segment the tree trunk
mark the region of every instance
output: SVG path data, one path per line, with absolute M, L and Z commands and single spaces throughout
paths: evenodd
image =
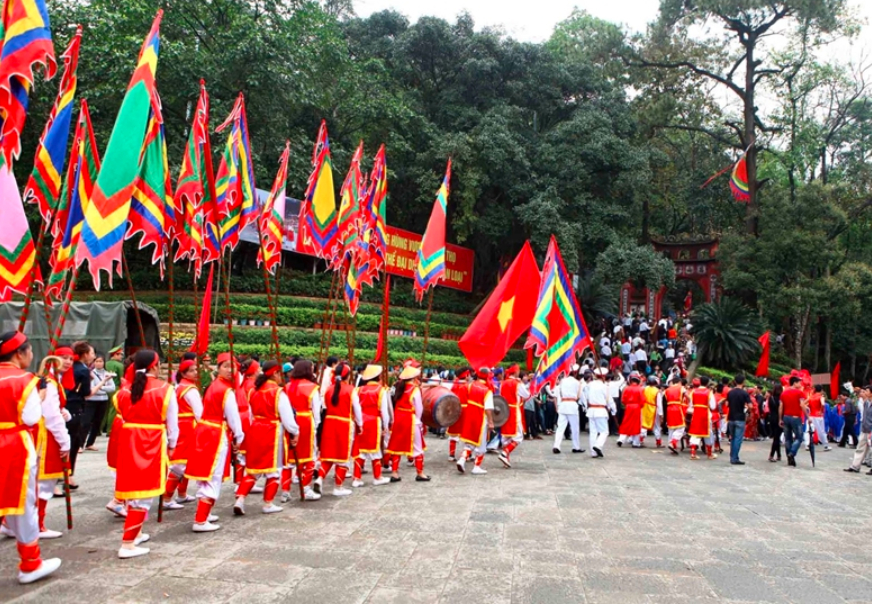
M 687 373 L 687 378 L 688 382 L 692 381 L 695 376 L 696 372 L 700 366 L 702 361 L 702 351 L 699 349 L 697 349 L 697 354 L 695 359 L 691 363 L 688 368 Z

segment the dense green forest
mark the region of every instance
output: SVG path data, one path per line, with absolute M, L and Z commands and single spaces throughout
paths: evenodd
M 288 194 L 301 197 L 309 171 L 312 145 L 321 118 L 328 120 L 338 181 L 359 141 L 364 140 L 369 158 L 384 141 L 389 171 L 388 223 L 419 232 L 424 229 L 447 155 L 454 159 L 448 240 L 475 249 L 477 292 L 490 290 L 499 268 L 529 238 L 541 256 L 552 233 L 557 235 L 568 269 L 581 275 L 579 297 L 588 313 L 616 311 L 617 288 L 624 279 L 671 285 L 675 278 L 648 246 L 652 237 L 720 237 L 724 295 L 743 304 L 739 318 L 753 334 L 769 328 L 784 335 L 784 354 L 815 371 L 826 371 L 840 359 L 846 374 L 867 377 L 872 339 L 872 239 L 869 153 L 872 149 L 872 110 L 867 83 L 870 65 L 830 59 L 833 40 L 844 42 L 860 30 L 844 0 L 661 0 L 660 15 L 644 34 L 632 34 L 579 10 L 565 18 L 545 43 L 521 42 L 476 24 L 463 13 L 452 22 L 426 17 L 414 23 L 398 12 L 382 12 L 360 19 L 349 1 L 257 0 L 52 0 L 48 1 L 58 54 L 80 22 L 84 27 L 79 73 L 79 97 L 88 99 L 100 148 L 105 146 L 143 38 L 158 6 L 165 8 L 157 79 L 167 128 L 171 168 L 176 175 L 187 133 L 186 119 L 203 77 L 211 94 L 213 127 L 223 120 L 239 91 L 245 92 L 258 186 L 268 189 L 286 138 L 293 143 Z M 55 82 L 37 85 L 17 176 L 22 181 L 56 90 Z M 751 199 L 748 204 L 735 201 L 728 188 L 729 171 L 702 187 L 714 175 L 733 164 L 746 151 Z M 743 359 L 758 352 L 744 345 Z

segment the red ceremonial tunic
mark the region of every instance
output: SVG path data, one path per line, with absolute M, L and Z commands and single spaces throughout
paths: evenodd
M 629 385 L 622 391 L 621 401 L 624 406 L 624 416 L 619 431 L 619 435 L 632 436 L 636 436 L 640 434 L 642 430 L 642 423 L 641 418 L 644 401 L 644 397 L 643 388 L 638 385 Z
M 120 500 L 139 499 L 147 499 L 164 493 L 167 474 L 166 436 L 166 419 L 168 406 L 172 395 L 172 389 L 165 381 L 149 376 L 142 399 L 132 404 L 130 388 L 123 388 L 117 393 L 118 406 L 125 419 L 120 431 L 118 446 L 118 463 L 116 475 L 115 497 Z
M 283 390 L 274 382 L 268 381 L 263 384 L 260 390 L 253 390 L 249 396 L 249 403 L 252 416 L 252 421 L 246 434 L 247 443 L 246 460 L 246 472 L 254 474 L 276 473 L 284 463 L 284 459 L 278 459 L 278 446 L 284 432 L 280 417 L 279 406 L 279 396 Z
M 819 393 L 814 393 L 808 397 L 809 415 L 812 417 L 823 417 L 823 408 L 822 395 Z
M 117 472 L 118 458 L 118 445 L 120 436 L 121 428 L 124 422 L 123 417 L 119 409 L 117 393 L 112 399 L 112 403 L 116 410 L 116 414 L 114 418 L 109 437 L 107 448 L 107 466 L 112 470 Z
M 393 425 L 386 453 L 394 455 L 405 456 L 414 456 L 415 430 L 419 430 L 414 401 L 415 394 L 419 392 L 419 388 L 411 384 L 407 384 L 404 392 L 395 407 Z
M 36 451 L 29 431 L 30 427 L 24 424 L 22 416 L 27 399 L 38 383 L 38 377 L 9 363 L 0 363 L 0 516 L 24 514 L 25 508 L 30 466 L 36 461 Z
M 520 407 L 518 396 L 518 390 L 519 380 L 513 377 L 505 379 L 500 388 L 500 395 L 507 401 L 509 409 L 509 415 L 507 420 L 500 430 L 502 436 L 508 438 L 515 437 L 524 431 L 520 421 Z
M 352 396 L 354 389 L 351 385 L 345 382 L 341 382 L 337 405 L 331 403 L 335 385 L 331 385 L 325 395 L 326 414 L 322 431 L 320 447 L 320 460 L 343 464 L 349 463 L 351 458 L 354 423 L 353 419 Z
M 296 446 L 297 459 L 301 464 L 314 461 L 316 433 L 315 424 L 312 412 L 312 398 L 318 394 L 318 385 L 306 379 L 292 379 L 285 387 L 285 391 L 295 412 L 296 419 L 299 429 L 298 442 Z M 286 462 L 293 460 L 293 455 L 289 450 Z
M 179 383 L 176 389 L 177 399 L 179 411 L 178 414 L 178 428 L 179 432 L 177 444 L 174 451 L 171 463 L 181 465 L 187 464 L 193 441 L 195 428 L 197 423 L 194 412 L 189 403 L 185 398 L 188 393 L 197 390 L 197 384 L 189 380 L 183 378 Z
M 459 437 L 462 430 L 464 412 L 467 405 L 469 390 L 469 384 L 464 380 L 457 380 L 452 384 L 451 391 L 459 398 L 461 405 L 461 413 L 457 421 L 448 428 L 446 432 L 449 437 Z
M 463 425 L 460 436 L 460 440 L 466 443 L 474 445 L 478 445 L 482 438 L 482 434 L 486 420 L 485 401 L 487 397 L 488 393 L 492 393 L 491 387 L 485 382 L 481 380 L 477 380 L 469 386 L 467 404 L 463 417 Z
M 63 462 L 61 458 L 61 450 L 53 434 L 47 429 L 44 418 L 34 427 L 34 436 L 39 458 L 38 480 L 47 480 L 63 478 Z M 60 410 L 66 406 L 66 397 L 64 389 L 53 375 L 49 374 L 45 379 L 54 385 L 58 393 Z
M 360 403 L 363 422 L 362 433 L 354 439 L 353 456 L 356 457 L 361 454 L 375 454 L 381 452 L 382 433 L 381 406 L 383 395 L 385 389 L 378 383 L 369 383 L 358 389 L 358 395 Z
M 203 413 L 195 428 L 193 441 L 189 450 L 188 461 L 185 472 L 185 477 L 191 480 L 204 481 L 209 481 L 213 475 L 218 461 L 222 438 L 226 437 L 227 426 L 225 421 L 224 406 L 228 395 L 234 391 L 230 381 L 219 378 L 211 383 L 205 394 L 203 404 Z M 224 478 L 229 477 L 230 455 L 225 458 Z
M 243 433 L 247 435 L 248 429 L 252 421 L 252 414 L 250 408 L 250 399 L 254 391 L 254 377 L 244 378 L 240 387 L 236 390 L 237 402 Z M 245 455 L 247 448 L 245 438 L 239 445 L 239 452 Z
M 691 402 L 693 406 L 693 413 L 688 432 L 691 437 L 695 437 L 706 438 L 711 436 L 711 410 L 709 404 L 709 398 L 711 394 L 708 388 L 700 387 L 693 390 L 691 394 Z
M 683 388 L 679 383 L 668 387 L 665 391 L 664 397 L 666 402 L 666 415 L 667 427 L 670 429 L 685 428 L 685 422 L 683 400 Z

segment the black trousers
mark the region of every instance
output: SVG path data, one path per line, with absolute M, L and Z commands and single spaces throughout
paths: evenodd
M 838 446 L 846 446 L 849 437 L 853 442 L 853 446 L 857 446 L 858 442 L 854 430 L 856 415 L 852 414 L 846 414 L 844 417 L 845 422 L 841 439 Z
M 84 409 L 79 409 L 74 413 L 71 409 L 70 412 L 73 417 L 65 424 L 70 437 L 70 474 L 73 475 L 75 471 L 78 452 L 84 441 L 83 436 L 83 425 L 82 420 L 84 413 Z
M 92 416 L 90 424 L 88 427 L 88 433 L 85 446 L 89 447 L 94 445 L 96 438 L 100 435 L 101 429 L 108 405 L 109 400 L 95 401 L 86 402 L 86 407 L 92 407 Z
M 539 432 L 537 425 L 538 421 L 535 410 L 531 410 L 525 409 L 524 412 L 528 435 L 532 437 L 538 436 Z
M 769 428 L 772 438 L 772 445 L 770 451 L 770 458 L 777 457 L 779 460 L 781 457 L 781 438 L 783 431 L 777 420 L 774 422 L 769 422 Z

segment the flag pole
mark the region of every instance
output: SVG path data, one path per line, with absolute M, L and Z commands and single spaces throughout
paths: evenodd
M 62 305 L 60 315 L 56 324 L 54 334 L 51 339 L 49 349 L 53 350 L 62 337 L 62 333 L 66 322 L 75 289 L 80 268 L 74 262 L 74 267 L 67 288 Z
M 325 354 L 326 330 L 328 318 L 329 317 L 335 288 L 338 277 L 338 271 L 333 271 L 331 283 L 327 301 L 322 315 L 320 347 L 319 350 L 318 361 L 319 365 L 323 363 Z M 317 258 L 315 262 L 317 263 Z
M 121 256 L 122 262 L 122 267 L 127 279 L 128 287 L 135 313 L 140 340 L 140 347 L 145 347 L 146 343 L 144 331 L 138 303 L 136 298 L 131 276 L 126 258 L 126 254 L 123 250 Z
M 167 357 L 168 367 L 167 372 L 168 380 L 172 380 L 174 352 L 174 318 L 175 314 L 174 291 L 174 265 L 172 253 L 172 243 L 170 242 L 167 254 L 168 266 L 168 320 L 169 324 L 168 329 L 168 348 Z
M 261 256 L 261 265 L 267 299 L 271 328 L 271 334 L 275 358 L 276 362 L 281 366 L 281 357 L 280 346 L 277 328 L 277 314 L 276 310 L 277 300 L 273 300 L 272 289 L 272 282 L 270 274 L 267 268 L 267 256 L 261 227 L 259 218 L 255 218 L 256 223 Z M 278 253 L 281 254 L 281 248 Z
M 421 362 L 422 368 L 425 367 L 427 350 L 429 341 L 430 326 L 435 289 L 435 285 L 429 289 L 428 308 L 425 323 L 425 330 Z
M 35 249 L 35 256 L 31 273 L 31 277 L 29 282 L 21 315 L 19 320 L 18 331 L 24 334 L 25 325 L 29 316 L 30 309 L 33 301 L 37 279 L 35 277 L 37 271 L 41 271 L 42 251 L 44 246 L 46 231 L 50 229 L 50 224 L 45 224 L 40 230 Z M 50 317 L 46 306 L 44 312 L 46 313 L 47 327 L 47 333 L 52 333 Z M 46 298 L 43 296 L 44 306 Z M 54 207 L 51 211 L 54 212 Z
M 383 279 L 383 302 L 381 327 L 382 345 L 382 352 L 383 382 L 387 387 L 388 377 L 389 356 L 388 345 L 389 321 L 389 306 L 390 286 L 389 277 L 387 271 L 387 263 L 385 263 Z

